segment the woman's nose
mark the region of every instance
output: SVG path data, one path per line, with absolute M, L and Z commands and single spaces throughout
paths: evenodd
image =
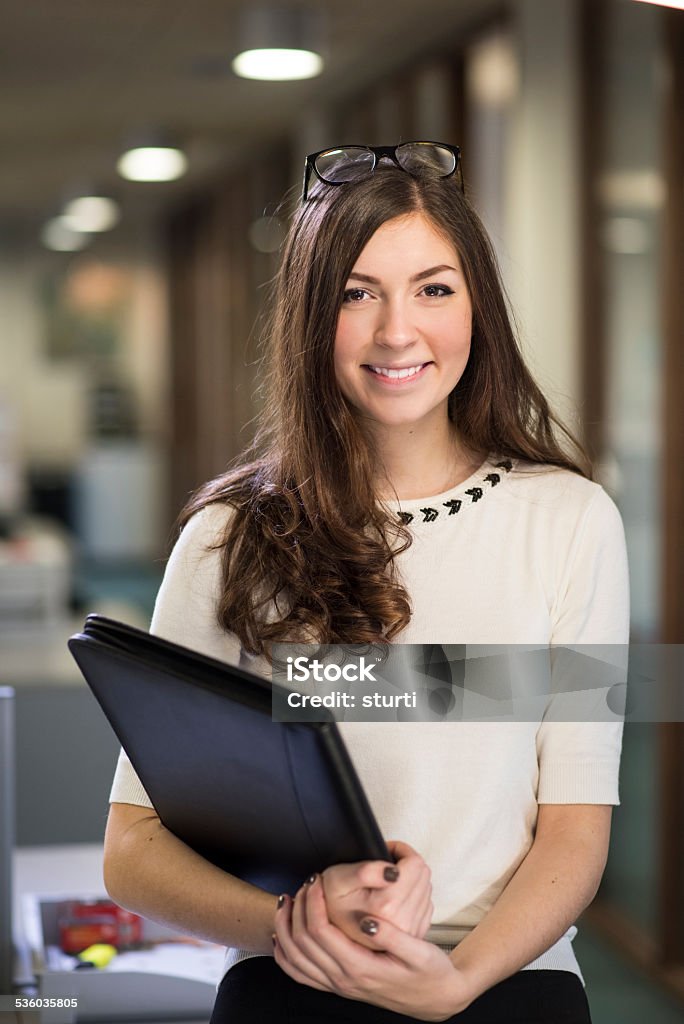
M 413 343 L 417 338 L 417 329 L 408 309 L 403 304 L 397 303 L 386 304 L 381 311 L 376 333 L 376 339 L 379 344 L 396 347 L 405 347 Z

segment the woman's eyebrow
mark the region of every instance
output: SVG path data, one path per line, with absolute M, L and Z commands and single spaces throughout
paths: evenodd
M 357 272 L 352 272 L 349 276 L 349 280 L 353 279 L 373 284 L 378 284 L 381 282 L 377 278 Z
M 457 268 L 447 265 L 439 265 L 434 267 L 429 268 L 414 275 L 409 279 L 412 283 L 422 280 L 431 276 L 436 273 L 444 271 L 449 271 L 458 272 Z M 349 276 L 349 280 L 357 280 L 376 285 L 381 283 L 379 279 L 353 270 Z
M 410 278 L 411 282 L 416 282 L 440 272 L 445 271 L 452 271 L 458 273 L 457 268 L 447 265 L 440 265 L 433 267 L 414 275 Z

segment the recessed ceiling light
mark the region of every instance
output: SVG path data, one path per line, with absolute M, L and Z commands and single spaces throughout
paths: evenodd
M 75 198 L 66 204 L 62 215 L 65 224 L 76 231 L 85 232 L 104 232 L 114 227 L 120 221 L 120 210 L 118 205 L 113 199 L 103 196 L 89 195 Z
M 244 51 L 236 56 L 232 62 L 233 71 L 241 77 L 259 80 L 277 81 L 300 80 L 316 77 L 322 72 L 324 64 L 322 57 L 317 53 L 309 50 L 278 48 L 271 49 L 254 49 Z
M 272 81 L 282 81 L 313 78 L 323 71 L 323 44 L 324 12 L 319 7 L 289 6 L 282 4 L 276 7 L 251 3 L 242 9 L 237 33 L 238 55 L 232 60 L 232 68 L 237 75 L 248 78 Z
M 89 241 L 88 235 L 75 230 L 66 223 L 64 217 L 58 216 L 46 222 L 41 233 L 41 241 L 45 247 L 54 251 L 66 252 L 79 251 L 87 245 Z
M 117 164 L 118 173 L 128 180 L 154 182 L 171 181 L 179 178 L 187 171 L 187 159 L 184 153 L 177 148 L 166 146 L 141 146 L 129 150 L 121 156 Z
M 467 79 L 468 87 L 476 101 L 486 108 L 493 110 L 502 109 L 513 102 L 519 90 L 520 80 L 520 72 L 513 42 L 506 34 L 498 34 L 474 43 L 469 54 L 467 65 Z

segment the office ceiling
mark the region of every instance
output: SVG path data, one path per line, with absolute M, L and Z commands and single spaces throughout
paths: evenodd
M 66 192 L 84 182 L 117 187 L 127 196 L 146 194 L 146 200 L 167 201 L 268 136 L 283 135 L 315 100 L 349 97 L 366 82 L 399 67 L 411 57 L 447 45 L 461 27 L 486 13 L 490 0 L 318 0 L 329 17 L 330 51 L 326 69 L 319 79 L 296 83 L 268 83 L 240 80 L 230 72 L 230 60 L 236 51 L 237 16 L 245 0 L 5 0 L 0 0 L 0 223 L 5 226 L 33 223 L 56 211 Z M 178 132 L 191 156 L 190 172 L 181 184 L 158 186 L 123 184 L 116 174 L 115 163 L 125 141 L 140 130 L 160 125 Z

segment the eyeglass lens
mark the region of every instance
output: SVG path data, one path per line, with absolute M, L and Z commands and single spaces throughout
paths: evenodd
M 323 180 L 332 184 L 345 183 L 365 177 L 371 173 L 375 165 L 375 159 L 373 154 L 368 148 L 351 146 L 327 151 L 317 156 L 315 162 L 316 171 Z
M 315 167 L 318 174 L 326 183 L 337 184 L 349 182 L 368 176 L 374 169 L 376 162 L 375 157 L 371 149 L 359 146 L 349 146 L 326 151 L 315 158 Z M 432 143 L 411 142 L 398 145 L 395 151 L 397 161 L 404 170 L 413 175 L 433 173 L 443 176 L 451 174 L 456 167 L 456 157 L 449 149 Z
M 396 149 L 396 157 L 398 162 L 408 173 L 417 174 L 434 172 L 442 176 L 450 175 L 455 167 L 456 157 L 450 150 L 438 145 L 428 143 L 412 142 L 399 145 Z

